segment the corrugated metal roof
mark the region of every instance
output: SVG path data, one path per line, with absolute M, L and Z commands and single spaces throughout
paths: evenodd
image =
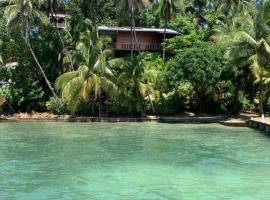
M 100 26 L 97 28 L 101 31 L 116 31 L 114 32 L 121 31 L 130 31 L 130 27 L 110 27 L 104 26 Z M 153 32 L 162 33 L 162 34 L 164 33 L 164 29 L 156 28 L 143 28 L 137 27 L 135 28 L 136 32 Z M 168 34 L 172 34 L 176 35 L 180 34 L 178 32 L 170 29 L 166 29 L 166 33 Z

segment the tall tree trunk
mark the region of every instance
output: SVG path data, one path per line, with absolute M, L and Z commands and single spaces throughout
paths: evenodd
M 132 17 L 133 15 L 132 20 L 133 34 L 135 42 L 135 48 L 134 49 L 138 51 L 139 52 L 140 52 L 139 43 L 138 42 L 136 30 L 135 15 L 134 0 L 133 0 L 132 5 L 133 3 L 133 12 Z
M 102 88 L 100 86 L 99 91 L 99 98 L 98 96 L 99 104 L 99 118 L 106 117 L 107 117 L 107 110 L 105 102 L 106 100 L 106 94 Z
M 264 116 L 263 101 L 264 100 L 263 95 L 263 81 L 261 77 L 260 84 L 260 115 L 263 116 Z
M 133 24 L 134 16 L 134 3 L 132 0 L 131 11 L 131 16 L 130 20 L 132 21 L 130 21 L 131 25 L 130 23 L 131 33 L 131 59 L 133 59 L 134 55 L 134 48 L 133 44 L 134 46 L 134 40 L 133 42 L 134 38 L 134 31 L 133 33 L 134 28 Z
M 135 22 L 135 18 L 133 18 L 133 23 L 134 31 L 133 29 L 134 34 L 135 44 L 135 48 L 139 53 L 140 51 L 140 49 L 137 37 L 136 28 Z
M 139 84 L 136 84 L 136 89 L 135 87 L 137 97 L 139 101 L 140 107 L 140 112 L 141 116 L 144 116 L 144 112 L 142 99 L 138 88 L 137 85 Z
M 240 88 L 240 84 L 238 80 L 236 83 L 236 88 L 234 96 L 233 109 L 233 115 L 235 115 L 235 116 L 239 114 L 239 109 L 240 111 L 239 106 L 239 102 Z
M 94 108 L 95 104 L 95 100 L 94 97 L 91 103 L 91 109 L 92 117 L 96 116 L 95 115 L 95 106 Z
M 164 43 L 166 39 L 166 35 L 168 23 L 168 18 L 166 10 L 166 8 L 164 8 L 164 14 L 165 20 L 164 18 L 165 22 L 164 29 L 163 39 L 163 43 Z M 164 45 L 163 47 L 163 61 L 165 61 L 166 57 L 166 50 Z
M 107 117 L 107 110 L 105 102 L 106 100 L 106 93 L 102 87 L 101 85 L 99 88 L 98 100 L 99 102 L 99 118 L 103 117 Z M 99 48 L 100 54 L 103 58 L 103 50 L 101 46 Z M 99 38 L 99 33 L 97 29 L 96 30 L 96 36 L 98 40 Z M 101 74 L 102 78 L 104 76 L 103 72 L 102 70 Z M 104 57 L 103 59 L 105 59 Z

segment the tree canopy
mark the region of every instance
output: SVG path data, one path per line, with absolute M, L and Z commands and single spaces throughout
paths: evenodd
M 269 111 L 270 105 L 269 96 L 270 70 L 269 66 L 270 52 L 270 26 L 269 22 L 270 2 L 266 0 L 255 1 L 251 0 L 224 1 L 204 0 L 191 1 L 187 0 L 150 0 L 146 1 L 124 0 L 72 0 L 68 1 L 58 0 L 0 0 L 0 96 L 5 97 L 15 111 L 50 111 L 58 114 L 65 113 L 89 115 L 100 115 L 103 111 L 108 115 L 180 114 L 180 112 L 191 111 L 198 113 L 237 113 L 241 111 L 256 111 L 262 114 Z M 131 31 L 131 56 L 120 57 L 115 54 L 112 44 L 113 38 L 100 36 L 98 29 L 99 25 L 129 27 Z M 164 28 L 162 48 L 164 52 L 140 52 L 133 48 L 139 41 L 134 27 Z M 57 29 L 55 23 L 49 23 L 48 17 L 58 13 L 67 15 L 67 26 L 63 29 Z M 180 34 L 169 39 L 166 32 L 168 28 L 175 30 Z

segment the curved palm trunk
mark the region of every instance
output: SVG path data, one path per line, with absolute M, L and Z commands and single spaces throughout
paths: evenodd
M 36 56 L 31 46 L 29 39 L 29 23 L 28 16 L 26 15 L 24 15 L 25 35 L 25 42 L 31 53 L 31 54 L 35 61 L 43 76 L 50 90 L 55 98 L 59 98 L 58 97 L 54 91 L 53 87 L 52 87 L 50 82 L 47 77 L 45 73 Z
M 29 42 L 27 43 L 29 44 L 27 44 L 32 56 L 33 56 L 34 59 L 44 78 L 46 82 L 46 83 L 48 86 L 54 97 L 58 98 L 55 92 L 54 91 L 53 86 L 52 88 L 51 84 L 46 75 L 37 58 Z

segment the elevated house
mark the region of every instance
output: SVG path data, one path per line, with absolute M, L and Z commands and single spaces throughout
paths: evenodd
M 49 14 L 49 20 L 52 25 L 59 29 L 62 29 L 67 27 L 67 21 L 69 17 L 70 16 L 64 13 L 57 13 L 55 14 Z
M 130 27 L 115 27 L 99 26 L 98 28 L 100 36 L 109 36 L 112 40 L 110 45 L 114 49 L 117 56 L 123 56 L 128 54 L 132 50 L 135 52 L 143 51 L 156 52 L 161 52 L 162 48 L 161 44 L 162 44 L 164 36 L 164 29 L 154 28 L 140 28 L 136 27 L 134 31 L 135 31 L 136 38 L 131 36 L 131 31 Z M 56 13 L 58 14 L 49 15 L 49 19 L 50 23 L 60 29 L 67 27 L 67 22 L 69 18 L 69 15 L 62 13 Z M 180 34 L 175 31 L 170 29 L 166 29 L 166 38 L 171 38 Z
M 112 47 L 115 51 L 116 55 L 122 56 L 128 54 L 132 49 L 136 52 L 142 51 L 157 52 L 161 52 L 162 48 L 161 43 L 162 45 L 163 39 L 164 29 L 152 28 L 135 28 L 136 36 L 136 41 L 134 37 L 132 43 L 131 30 L 129 27 L 113 27 L 101 26 L 98 28 L 101 36 L 110 36 L 112 39 L 111 45 Z M 166 33 L 166 38 L 171 38 L 177 35 L 179 35 L 179 33 L 173 30 L 167 28 Z

